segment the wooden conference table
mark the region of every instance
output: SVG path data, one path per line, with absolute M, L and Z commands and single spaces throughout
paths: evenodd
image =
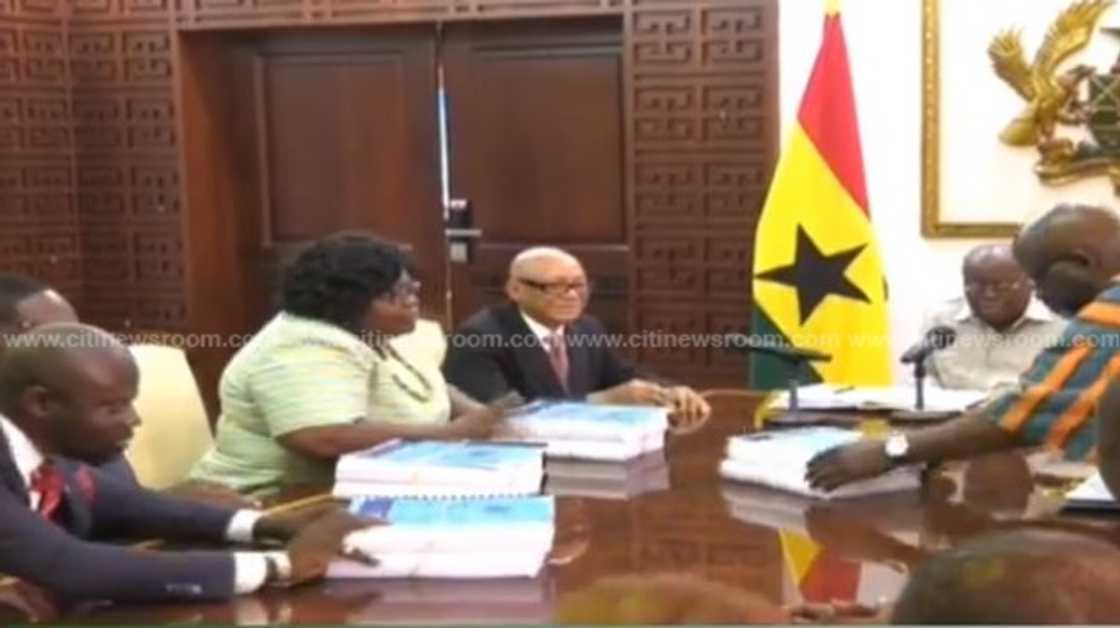
M 286 590 L 274 589 L 223 604 L 192 604 L 89 609 L 62 619 L 67 623 L 429 623 L 546 623 L 558 598 L 604 576 L 636 573 L 689 572 L 756 592 L 777 604 L 845 598 L 870 602 L 890 601 L 901 590 L 911 566 L 930 554 L 988 530 L 1027 525 L 1110 526 L 1112 522 L 1055 518 L 1061 501 L 1051 483 L 1029 471 L 1022 454 L 1003 454 L 945 467 L 932 474 L 922 494 L 905 494 L 851 502 L 817 503 L 721 481 L 716 472 L 726 437 L 753 429 L 759 397 L 713 399 L 714 415 L 704 429 L 692 435 L 672 437 L 666 450 L 667 466 L 653 459 L 626 478 L 591 480 L 575 478 L 586 473 L 608 473 L 599 468 L 567 464 L 550 470 L 549 489 L 559 493 L 556 541 L 552 560 L 537 579 L 497 581 L 329 581 Z

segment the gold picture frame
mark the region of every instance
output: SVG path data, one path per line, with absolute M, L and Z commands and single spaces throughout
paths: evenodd
M 941 162 L 940 131 L 941 78 L 940 58 L 940 0 L 922 0 L 922 127 L 921 232 L 924 237 L 932 239 L 963 238 L 993 238 L 1014 237 L 1020 229 L 1021 224 L 1010 222 L 950 222 L 942 219 L 940 205 L 941 189 L 940 166 Z

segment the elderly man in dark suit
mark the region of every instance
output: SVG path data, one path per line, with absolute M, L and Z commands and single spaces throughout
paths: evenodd
M 346 533 L 366 524 L 335 508 L 309 521 L 213 507 L 150 492 L 84 464 L 102 461 L 121 454 L 139 420 L 131 405 L 138 388 L 138 371 L 127 349 L 105 331 L 74 323 L 46 324 L 12 339 L 0 359 L 0 559 L 0 573 L 9 574 L 48 591 L 65 602 L 88 600 L 151 602 L 179 599 L 219 599 L 254 591 L 271 580 L 299 582 L 320 576 Z M 188 551 L 184 552 L 143 551 L 102 543 L 98 539 L 154 538 L 177 540 L 250 542 L 268 538 L 289 542 L 284 550 L 269 552 Z
M 663 405 L 673 408 L 672 418 L 677 425 L 690 424 L 705 419 L 710 412 L 707 402 L 688 386 L 667 386 L 638 377 L 634 367 L 622 361 L 608 348 L 606 330 L 596 318 L 583 314 L 591 291 L 581 262 L 561 249 L 536 246 L 517 255 L 512 262 L 506 288 L 510 303 L 487 308 L 470 317 L 455 332 L 443 367 L 447 381 L 485 403 L 514 390 L 524 398 L 575 398 L 600 403 Z

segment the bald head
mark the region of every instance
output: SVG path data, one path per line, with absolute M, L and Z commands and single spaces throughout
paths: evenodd
M 549 328 L 558 328 L 576 319 L 583 313 L 589 294 L 588 282 L 582 265 L 579 260 L 562 249 L 551 247 L 533 247 L 518 254 L 512 260 L 506 289 L 507 295 L 526 315 Z
M 1114 623 L 1120 620 L 1120 598 L 1115 593 L 1120 587 L 1120 548 L 1099 539 L 1067 532 L 1025 529 L 978 538 L 934 557 L 922 564 L 913 574 L 894 608 L 892 623 L 899 624 L 1045 624 Z
M 967 269 L 971 267 L 981 267 L 993 264 L 1005 263 L 1009 262 L 1017 267 L 1018 265 L 1013 254 L 1012 247 L 1007 244 L 987 244 L 977 246 L 972 249 L 966 254 L 963 264 L 963 268 Z
M 0 357 L 0 410 L 21 428 L 41 450 L 97 463 L 120 453 L 138 422 L 130 406 L 138 387 L 138 371 L 128 349 L 113 336 L 98 328 L 77 323 L 55 323 L 41 326 L 11 339 L 8 349 Z
M 564 250 L 554 247 L 532 247 L 519 253 L 511 260 L 509 272 L 510 276 L 517 276 L 522 273 L 535 273 L 555 266 L 578 267 L 582 270 L 582 266 L 577 258 Z
M 1014 253 L 1020 264 L 1036 284 L 1040 298 L 1051 308 L 1064 315 L 1072 315 L 1110 285 L 1111 278 L 1120 272 L 1120 218 L 1110 209 L 1090 205 L 1060 204 L 1023 229 L 1014 244 Z
M 0 352 L 4 349 L 8 338 L 38 325 L 55 322 L 77 322 L 77 316 L 73 308 L 67 300 L 45 283 L 31 277 L 14 273 L 0 273 Z

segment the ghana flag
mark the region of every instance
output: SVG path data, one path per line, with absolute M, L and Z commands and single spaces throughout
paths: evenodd
M 860 139 L 838 0 L 827 2 L 823 39 L 798 112 L 797 120 L 781 156 L 757 227 L 754 260 L 752 332 L 771 342 L 782 342 L 831 354 L 831 362 L 817 362 L 799 376 L 804 383 L 825 382 L 849 385 L 884 385 L 890 383 L 887 296 L 879 249 L 872 227 L 864 177 Z M 789 377 L 788 365 L 773 358 L 762 356 L 752 359 L 751 380 L 753 388 L 768 389 L 784 386 Z

